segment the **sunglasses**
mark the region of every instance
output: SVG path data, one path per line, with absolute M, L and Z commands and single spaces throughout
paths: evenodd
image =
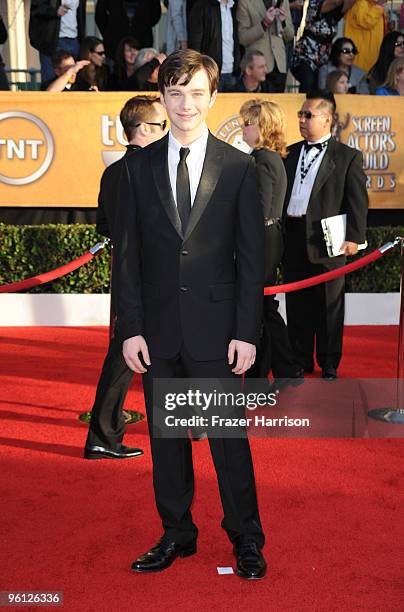
M 297 114 L 298 118 L 300 119 L 304 117 L 305 119 L 309 120 L 314 117 L 322 116 L 325 114 L 323 113 L 313 113 L 310 111 L 298 111 Z
M 349 54 L 353 55 L 357 55 L 357 53 L 358 53 L 356 49 L 344 47 L 344 48 L 341 49 L 341 53 L 348 55 Z
M 164 132 L 167 126 L 167 120 L 163 120 L 162 122 L 142 122 L 135 124 L 135 128 L 139 127 L 142 124 L 140 123 L 144 123 L 148 125 L 160 126 L 161 130 Z
M 106 52 L 104 51 L 93 51 L 93 53 L 94 53 L 101 57 L 106 55 Z
M 395 47 L 404 47 L 404 40 L 400 42 L 398 41 L 397 40 L 394 44 Z

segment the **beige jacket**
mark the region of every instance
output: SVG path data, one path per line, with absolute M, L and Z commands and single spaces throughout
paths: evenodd
M 265 56 L 268 72 L 272 72 L 275 61 L 278 68 L 281 73 L 286 73 L 286 59 L 285 42 L 293 41 L 294 32 L 289 5 L 289 0 L 284 0 L 282 7 L 286 14 L 286 25 L 280 37 L 277 31 L 277 26 L 275 20 L 267 30 L 264 29 L 261 23 L 265 16 L 266 11 L 263 0 L 239 0 L 237 10 L 238 32 L 240 44 L 244 46 L 246 51 L 255 50 L 261 51 Z

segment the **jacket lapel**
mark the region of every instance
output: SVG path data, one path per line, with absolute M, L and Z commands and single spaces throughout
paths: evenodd
M 327 180 L 332 171 L 335 169 L 335 164 L 334 160 L 335 156 L 335 141 L 332 137 L 329 143 L 325 154 L 320 165 L 312 190 L 310 197 L 310 203 L 319 192 Z
M 199 184 L 184 237 L 184 241 L 187 240 L 199 221 L 215 189 L 223 167 L 224 151 L 224 146 L 222 142 L 209 133 L 204 164 Z
M 287 189 L 285 199 L 284 213 L 286 214 L 286 210 L 289 203 L 295 178 L 297 167 L 301 149 L 303 145 L 303 141 L 291 146 L 289 150 L 289 153 L 285 161 L 285 168 L 287 176 Z
M 172 192 L 169 178 L 168 165 L 168 134 L 159 141 L 161 145 L 152 157 L 151 162 L 152 170 L 154 178 L 160 201 L 168 217 L 174 228 L 181 238 L 183 239 L 181 224 L 176 204 Z

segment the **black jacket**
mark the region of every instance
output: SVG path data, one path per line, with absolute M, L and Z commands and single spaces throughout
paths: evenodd
M 363 157 L 361 152 L 331 138 L 315 180 L 306 214 L 306 238 L 308 259 L 315 264 L 329 264 L 333 266 L 343 265 L 345 261 L 345 256 L 341 256 L 330 258 L 327 253 L 320 219 L 340 214 L 346 213 L 347 217 L 346 240 L 360 244 L 365 242 L 368 204 L 368 197 L 366 187 L 366 176 L 363 170 Z M 284 161 L 288 180 L 284 211 L 286 215 L 297 167 L 299 156 L 304 140 L 289 147 L 289 154 Z
M 7 30 L 5 26 L 4 22 L 1 16 L 0 17 L 0 43 L 1 45 L 5 43 L 6 42 L 8 37 Z
M 264 217 L 273 219 L 282 217 L 284 200 L 287 186 L 287 179 L 285 169 L 280 155 L 273 151 L 264 148 L 262 149 L 254 149 L 252 153 L 256 163 L 261 201 Z
M 129 35 L 134 37 L 138 42 L 141 48 L 153 46 L 153 35 L 152 30 L 153 26 L 157 24 L 161 16 L 161 9 L 160 0 L 138 0 L 135 16 L 132 20 L 129 19 L 126 12 L 124 0 L 98 0 L 96 5 L 95 16 L 96 23 L 102 35 L 104 42 L 107 56 L 114 59 L 117 47 L 121 39 Z
M 172 195 L 168 171 L 168 136 L 142 149 L 126 160 L 128 174 L 122 174 L 127 186 L 121 185 L 120 206 L 116 220 L 116 233 L 113 276 L 118 299 L 118 335 L 121 340 L 141 334 L 147 341 L 151 357 L 170 358 L 177 354 L 183 343 L 193 359 L 200 361 L 226 359 L 229 341 L 233 338 L 256 344 L 259 338 L 264 287 L 264 226 L 253 159 L 235 148 L 209 135 L 202 174 L 186 231 L 183 235 L 176 205 Z
M 244 83 L 243 76 L 242 74 L 233 88 L 232 91 L 234 92 L 247 93 L 251 95 L 257 93 L 271 93 L 269 86 L 267 81 L 265 80 L 261 82 L 256 90 L 252 91 L 247 90 Z
M 100 190 L 98 198 L 98 206 L 96 216 L 96 228 L 98 233 L 110 238 L 114 241 L 114 233 L 116 210 L 116 204 L 119 194 L 119 188 L 122 171 L 126 168 L 124 160 L 133 154 L 142 147 L 134 145 L 128 145 L 127 150 L 124 157 L 115 162 L 106 168 L 102 176 L 100 186 Z
M 60 18 L 57 14 L 58 9 L 62 4 L 62 0 L 31 0 L 30 16 L 29 23 L 29 39 L 32 47 L 45 54 L 50 55 L 55 52 L 59 36 L 60 26 Z M 86 0 L 81 0 L 77 9 L 78 38 L 80 43 L 85 36 Z
M 198 0 L 193 6 L 189 15 L 187 27 L 188 31 L 188 47 L 204 54 L 208 55 L 214 59 L 218 65 L 220 70 L 222 69 L 222 33 L 220 3 L 216 0 Z M 233 18 L 233 37 L 234 41 L 233 58 L 234 60 L 233 71 L 234 76 L 239 74 L 240 56 L 240 46 L 238 40 L 238 23 L 236 19 L 236 3 L 231 10 Z

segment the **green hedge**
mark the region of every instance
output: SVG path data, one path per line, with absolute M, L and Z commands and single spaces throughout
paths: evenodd
M 61 225 L 15 226 L 0 224 L 0 285 L 28 278 L 38 273 L 42 273 L 67 263 L 81 255 L 102 238 L 96 231 L 94 225 Z M 109 286 L 110 246 L 87 264 L 62 278 L 29 290 L 32 293 L 108 293 Z M 373 264 L 347 276 L 347 292 L 399 292 L 400 276 L 400 249 L 396 248 Z M 368 229 L 368 253 L 399 235 L 404 236 L 404 227 L 378 227 Z
M 5 283 L 14 282 L 51 270 L 74 260 L 103 238 L 96 232 L 95 225 L 83 225 L 79 224 L 65 225 L 61 224 L 53 225 L 35 225 L 17 226 L 0 224 L 0 285 Z M 110 247 L 107 247 L 90 262 L 73 272 L 59 279 L 31 289 L 28 293 L 107 293 L 109 289 L 109 275 Z

